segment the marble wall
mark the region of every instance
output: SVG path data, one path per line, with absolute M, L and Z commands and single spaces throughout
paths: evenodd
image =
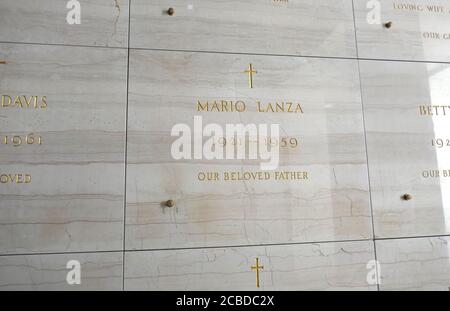
M 450 1 L 282 0 L 221 1 L 217 0 L 72 0 L 0 1 L 0 290 L 448 290 L 450 286 L 450 127 L 450 53 Z M 194 119 L 200 117 L 205 124 L 280 124 L 281 138 L 277 143 L 280 157 L 277 169 L 265 174 L 258 161 L 245 159 L 209 160 L 202 158 L 176 160 L 171 154 L 173 125 L 184 124 L 194 127 Z M 78 2 L 81 6 L 80 24 L 69 22 Z

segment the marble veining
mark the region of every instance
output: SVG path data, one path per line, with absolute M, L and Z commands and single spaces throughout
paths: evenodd
M 381 280 L 380 289 L 388 291 L 396 290 L 407 291 L 448 291 L 450 286 L 450 237 L 434 237 L 432 238 L 422 238 L 391 240 L 382 240 L 376 242 L 377 252 L 377 256 L 381 266 Z
M 448 159 L 449 149 L 446 142 L 449 131 L 449 118 L 440 107 L 437 115 L 421 115 L 422 108 L 429 106 L 440 106 L 448 104 L 449 91 L 447 86 L 450 81 L 450 66 L 446 64 L 368 61 L 362 61 L 360 65 L 362 82 L 362 90 L 366 124 L 368 159 L 369 163 L 372 199 L 376 237 L 403 237 L 450 234 L 450 202 L 448 196 L 450 192 L 450 179 L 445 177 L 446 172 L 450 167 Z M 434 139 L 443 139 L 444 143 L 442 148 L 433 145 Z M 410 194 L 413 198 L 408 201 L 402 200 L 403 194 Z M 440 177 L 432 175 L 440 171 Z
M 117 47 L 126 48 L 128 43 L 129 0 L 99 0 L 79 1 L 81 8 L 81 17 L 80 24 L 68 24 L 66 18 L 73 8 L 65 8 L 69 1 L 53 0 L 25 1 L 2 0 L 0 4 L 0 19 L 2 23 L 0 30 L 0 41 L 7 42 L 77 45 L 103 47 Z
M 229 248 L 185 250 L 172 250 L 141 252 L 126 252 L 125 285 L 125 290 L 245 290 L 250 291 L 263 290 L 376 290 L 376 286 L 368 284 L 366 275 L 369 271 L 366 267 L 367 263 L 374 258 L 373 243 L 369 241 L 359 242 L 255 247 Z M 251 267 L 255 267 L 257 257 L 263 267 L 260 271 L 258 289 L 256 273 Z
M 352 6 L 352 0 L 306 0 L 272 1 L 248 0 L 244 1 L 196 0 L 187 2 L 182 0 L 171 1 L 159 0 L 133 0 L 131 7 L 130 32 L 130 47 L 135 48 L 167 49 L 174 50 L 205 51 L 292 55 L 356 57 L 356 50 Z M 170 6 L 174 9 L 173 17 L 166 14 Z
M 0 256 L 0 291 L 93 291 L 116 291 L 122 289 L 122 252 L 113 252 L 111 253 L 52 254 L 46 255 L 28 255 Z M 81 284 L 75 284 L 69 285 L 66 279 L 73 266 L 67 267 L 67 263 L 74 260 L 78 261 L 80 265 Z
M 0 167 L 2 176 L 31 175 L 31 183 L 2 183 L 0 189 L 0 250 L 1 254 L 111 250 L 121 249 L 123 242 L 123 220 L 124 178 L 127 52 L 123 50 L 98 48 L 45 46 L 13 44 L 0 44 L 0 57 L 7 60 L 7 64 L 0 67 L 0 90 L 3 102 L 0 111 L 2 126 L 0 133 L 1 138 Z M 4 144 L 4 137 L 23 136 L 30 134 L 42 137 L 42 144 L 22 144 L 14 147 L 12 140 Z M 39 97 L 36 109 L 33 96 Z M 42 102 L 42 97 L 46 97 L 46 103 Z

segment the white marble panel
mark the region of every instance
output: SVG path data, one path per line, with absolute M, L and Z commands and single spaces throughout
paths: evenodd
M 450 56 L 448 52 L 450 48 L 450 0 L 414 0 L 410 1 L 392 0 L 375 1 L 359 0 L 354 0 L 356 33 L 357 37 L 358 56 L 364 58 L 406 60 L 450 62 Z M 391 22 L 391 28 L 386 28 L 385 24 Z
M 125 137 L 127 50 L 75 47 L 40 46 L 16 44 L 0 44 L 0 58 L 6 60 L 6 64 L 0 65 L 0 102 L 0 117 L 2 121 L 0 148 L 0 253 L 58 252 L 75 251 L 116 250 L 122 248 L 123 230 Z M 37 137 L 41 137 L 40 145 Z
M 287 1 L 263 0 L 230 1 L 212 0 L 151 0 L 133 0 L 131 5 L 130 46 L 134 48 L 143 48 L 200 51 L 232 52 L 270 54 L 356 57 L 356 52 L 352 6 L 352 0 L 291 0 Z M 166 11 L 170 8 L 174 8 L 174 13 L 171 17 Z
M 448 291 L 450 288 L 450 237 L 435 237 L 431 238 L 420 238 L 376 241 L 377 257 L 380 262 L 381 278 L 380 290 L 393 291 Z
M 132 252 L 127 252 L 125 259 L 125 290 L 239 290 L 376 290 L 376 285 L 370 285 L 367 281 L 367 263 L 374 259 L 373 242 L 368 241 L 358 242 L 313 244 L 256 247 L 223 248 L 211 249 L 175 250 Z M 259 288 L 256 272 L 252 267 L 256 267 L 256 258 L 258 258 L 258 266 L 263 266 L 259 271 Z
M 361 61 L 362 87 L 367 136 L 367 144 L 375 227 L 375 236 L 380 237 L 401 237 L 439 235 L 450 233 L 450 126 L 450 93 L 448 87 L 450 80 L 450 66 L 442 64 L 397 62 Z M 412 198 L 408 201 L 401 198 L 408 193 Z
M 0 291 L 116 291 L 122 289 L 122 271 L 123 267 L 122 263 L 123 255 L 120 251 L 110 253 L 94 253 L 62 254 L 0 256 Z M 72 283 L 77 280 L 74 272 L 79 262 L 80 284 Z M 68 278 L 71 284 L 68 283 Z
M 126 226 L 126 249 L 152 249 L 320 241 L 370 238 L 372 233 L 367 181 L 367 170 L 362 121 L 362 112 L 357 63 L 350 60 L 333 60 L 268 56 L 221 55 L 216 54 L 131 50 L 130 62 L 128 154 Z M 281 124 L 281 135 L 298 139 L 300 148 L 280 148 L 280 167 L 275 171 L 308 172 L 308 178 L 301 180 L 276 180 L 272 171 L 270 180 L 246 180 L 226 181 L 223 174 L 233 172 L 261 172 L 258 161 L 242 160 L 174 160 L 171 154 L 171 146 L 175 138 L 170 135 L 172 127 L 180 122 L 192 126 L 195 115 L 203 116 L 203 124 L 212 123 L 257 123 Z M 246 102 L 246 110 L 241 112 L 197 111 L 197 100 L 211 102 L 215 100 L 240 101 Z M 257 112 L 256 101 L 264 103 L 279 101 L 290 101 L 301 104 L 304 113 L 270 112 Z M 254 88 L 250 88 L 245 71 L 250 62 L 258 72 L 253 79 Z M 205 172 L 219 173 L 219 180 L 199 181 L 198 175 Z M 164 207 L 162 203 L 168 200 L 176 200 L 173 208 Z
M 47 0 L 31 1 L 1 0 L 0 5 L 0 19 L 2 23 L 0 30 L 0 41 L 9 42 L 55 44 L 80 45 L 111 47 L 128 47 L 129 0 L 97 0 L 81 1 Z M 69 23 L 74 15 L 75 1 L 80 3 L 80 24 Z

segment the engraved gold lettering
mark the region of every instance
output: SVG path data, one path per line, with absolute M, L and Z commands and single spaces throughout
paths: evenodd
M 0 183 L 3 184 L 27 184 L 31 183 L 31 175 L 29 174 L 0 174 Z
M 401 4 L 393 3 L 393 5 L 394 9 L 399 10 L 416 12 L 420 12 L 424 11 L 424 10 L 423 6 L 414 4 Z
M 302 114 L 304 113 L 302 108 L 300 104 L 298 103 L 296 104 L 292 102 L 278 102 L 263 104 L 259 101 L 257 103 L 257 111 L 265 113 L 269 112 L 274 113 L 298 113 Z
M 437 148 L 438 149 L 449 147 L 450 147 L 450 139 L 448 138 L 433 138 L 432 141 L 432 146 Z
M 248 109 L 246 103 L 242 100 L 233 101 L 231 100 L 223 100 L 205 101 L 197 100 L 196 110 L 200 112 L 244 112 Z M 287 101 L 278 101 L 263 103 L 261 101 L 257 101 L 255 107 L 256 105 L 256 111 L 262 113 L 283 113 L 304 114 L 303 106 L 299 103 Z
M 275 180 L 307 180 L 308 178 L 308 173 L 306 172 L 275 172 Z
M 10 136 L 6 135 L 2 137 L 1 142 L 1 144 L 6 145 L 11 145 L 15 147 L 18 147 L 26 144 L 29 145 L 42 145 L 42 136 L 36 135 L 32 133 L 29 134 L 25 136 L 16 135 Z
M 209 182 L 213 181 L 216 182 L 222 180 L 226 182 L 258 181 L 262 182 L 269 181 L 278 181 L 282 182 L 291 181 L 305 181 L 309 180 L 309 173 L 306 171 L 276 171 L 272 172 L 264 171 L 226 171 L 220 174 L 219 172 L 204 172 L 202 171 L 197 174 L 198 181 L 205 182 Z
M 444 8 L 443 6 L 431 5 L 427 5 L 427 8 L 429 12 L 442 13 L 444 12 Z
M 42 96 L 41 103 L 41 108 L 47 108 L 47 96 Z
M 429 169 L 431 170 L 426 170 L 422 171 L 422 176 L 424 179 L 443 178 L 449 178 L 450 176 L 450 169 L 441 169 L 443 170 Z
M 224 175 L 224 180 L 227 181 L 237 181 L 262 180 L 269 180 L 270 178 L 270 173 L 268 172 L 225 172 Z
M 12 98 L 10 96 L 6 95 L 2 95 L 2 107 L 7 107 L 11 106 L 12 100 Z M 6 102 L 5 100 L 7 97 L 8 101 Z
M 263 138 L 261 142 L 265 145 L 270 146 L 274 146 L 274 147 L 278 146 L 281 148 L 287 148 L 294 149 L 300 147 L 299 140 L 294 137 L 282 137 L 278 138 Z M 245 139 L 236 138 L 232 138 L 228 139 L 224 137 L 218 137 L 215 143 L 221 146 L 226 146 L 228 143 L 234 146 L 238 145 L 240 146 L 248 144 L 260 144 L 260 138 L 256 139 L 250 139 L 250 137 L 246 137 Z
M 422 174 L 423 178 L 436 178 L 440 177 L 440 171 L 438 170 L 425 170 L 427 171 L 423 171 Z
M 439 33 L 435 32 L 425 32 L 421 34 L 423 35 L 422 36 L 426 39 L 435 39 L 439 40 L 441 37 Z
M 450 115 L 450 106 L 446 105 L 430 105 L 426 106 L 419 106 L 419 114 L 425 116 L 446 116 Z
M 41 109 L 47 108 L 47 96 L 41 96 L 43 97 L 36 96 L 16 95 L 18 96 L 2 95 L 1 98 L 1 107 L 6 108 L 6 107 L 17 108 L 43 108 Z
M 197 111 L 216 112 L 243 112 L 246 110 L 246 106 L 245 102 L 240 100 L 236 101 L 230 101 L 224 100 L 216 101 L 216 100 L 212 102 L 207 101 L 203 103 L 199 100 L 197 102 Z
M 202 172 L 198 173 L 198 180 L 201 181 L 218 181 L 219 179 L 219 173 L 217 172 Z
M 5 183 L 9 182 L 9 178 L 8 175 L 3 174 L 1 175 L 0 176 L 0 183 L 4 184 Z
M 32 101 L 35 96 L 30 97 L 29 101 L 25 95 L 24 98 L 26 102 L 28 109 L 30 106 Z
M 23 108 L 23 104 L 22 103 L 21 98 L 20 96 L 16 96 L 14 102 L 14 104 L 12 105 L 19 107 L 20 105 L 20 108 Z
M 21 145 L 22 143 L 22 138 L 19 136 L 13 136 L 12 140 L 13 144 L 13 146 L 15 146 L 16 147 Z
M 445 7 L 440 5 L 423 5 L 412 3 L 395 3 L 394 1 L 393 6 L 394 10 L 406 12 L 421 13 L 425 13 L 438 14 L 447 13 L 449 12 L 448 8 Z

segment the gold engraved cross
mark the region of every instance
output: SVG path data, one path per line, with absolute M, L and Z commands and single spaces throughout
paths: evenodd
M 257 74 L 257 71 L 253 69 L 253 67 L 251 63 L 250 62 L 248 69 L 244 71 L 244 72 L 248 74 L 249 83 L 249 87 L 252 88 L 253 88 L 253 74 Z
M 255 266 L 251 266 L 251 270 L 256 270 L 256 285 L 258 289 L 260 286 L 260 269 L 264 269 L 264 266 L 260 266 L 259 263 L 259 258 L 256 258 L 256 264 Z

